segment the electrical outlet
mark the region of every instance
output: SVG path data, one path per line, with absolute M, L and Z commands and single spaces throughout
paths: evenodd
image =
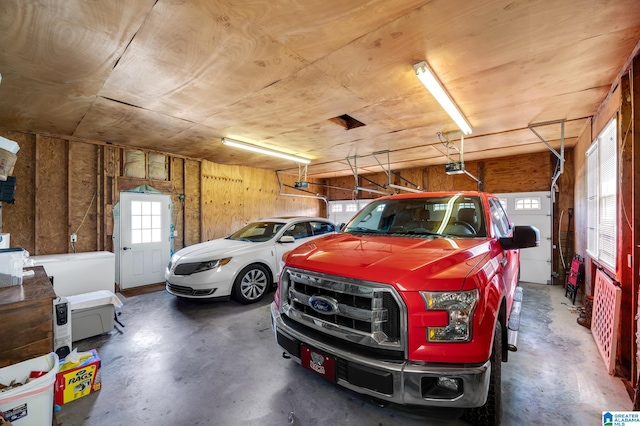
M 71 234 L 70 238 L 70 242 L 73 243 L 77 242 L 77 234 L 73 233 L 74 234 Z

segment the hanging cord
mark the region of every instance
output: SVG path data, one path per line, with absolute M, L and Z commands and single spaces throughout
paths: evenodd
M 561 237 L 561 230 L 562 220 L 564 212 L 564 210 L 562 210 L 560 214 L 558 226 L 558 242 L 560 259 L 563 266 L 563 269 L 566 270 L 567 268 L 564 257 L 562 252 Z
M 622 139 L 619 151 L 619 155 L 618 159 L 619 165 L 619 170 L 618 174 L 619 178 L 618 185 L 618 190 L 620 190 L 622 184 L 623 170 L 623 155 L 626 143 L 627 137 L 631 128 L 633 121 L 631 119 Z M 633 229 L 632 225 L 628 216 L 624 202 L 624 197 L 620 197 L 622 206 L 622 212 L 624 213 L 624 217 L 629 229 Z
M 87 209 L 82 220 L 80 224 L 74 233 L 76 236 L 79 231 L 84 223 L 93 204 L 97 194 L 97 192 L 94 192 L 90 204 Z M 74 254 L 76 251 L 75 246 L 75 242 L 72 242 L 71 244 Z

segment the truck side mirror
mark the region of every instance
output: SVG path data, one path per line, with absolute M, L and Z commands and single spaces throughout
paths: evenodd
M 540 241 L 539 230 L 533 226 L 515 226 L 513 232 L 513 236 L 501 238 L 499 240 L 504 250 L 510 250 L 524 248 L 535 247 L 539 246 L 539 239 Z

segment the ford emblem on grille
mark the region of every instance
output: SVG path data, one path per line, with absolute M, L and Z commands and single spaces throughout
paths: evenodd
M 309 299 L 308 305 L 317 312 L 327 315 L 331 315 L 337 313 L 338 309 L 338 305 L 336 300 L 331 298 L 319 295 L 312 295 Z

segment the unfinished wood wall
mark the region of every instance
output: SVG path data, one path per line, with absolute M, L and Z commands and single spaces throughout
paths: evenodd
M 623 378 L 623 382 L 630 388 L 635 388 L 634 393 L 639 396 L 637 369 L 638 345 L 636 340 L 637 328 L 636 317 L 638 313 L 638 295 L 639 287 L 636 269 L 637 265 L 637 242 L 638 198 L 634 191 L 637 180 L 637 153 L 634 142 L 638 140 L 637 129 L 640 122 L 640 110 L 632 100 L 640 99 L 640 85 L 631 83 L 640 81 L 640 57 L 635 57 L 627 71 L 621 73 L 614 88 L 603 102 L 590 124 L 582 132 L 574 149 L 575 187 L 576 230 L 575 234 L 576 251 L 586 258 L 585 294 L 593 295 L 593 284 L 596 268 L 601 267 L 586 253 L 587 245 L 587 167 L 585 154 L 594 140 L 613 116 L 618 118 L 618 193 L 617 264 L 615 270 L 607 272 L 615 278 L 622 291 L 622 295 L 616 361 L 616 374 Z M 634 408 L 639 408 L 638 399 Z
M 324 202 L 318 199 L 306 198 L 312 194 L 283 187 L 283 194 L 301 195 L 305 198 L 280 194 L 280 186 L 275 172 L 246 167 L 222 165 L 206 161 L 202 164 L 202 201 L 203 205 L 202 226 L 202 239 L 205 241 L 226 236 L 250 222 L 263 218 L 278 216 L 294 216 L 298 215 L 313 216 L 325 216 Z M 283 185 L 293 186 L 298 176 L 288 175 L 281 175 L 281 180 Z
M 201 211 L 202 207 L 201 196 L 201 162 L 192 160 L 185 160 L 184 165 L 184 186 L 189 189 L 181 194 L 185 196 L 182 208 L 184 216 L 184 224 L 183 233 L 184 235 L 183 246 L 191 245 L 203 241 L 201 238 Z M 176 241 L 175 249 L 180 247 Z
M 280 189 L 275 173 L 246 167 L 220 165 L 210 162 L 172 156 L 168 156 L 168 180 L 124 177 L 121 173 L 125 148 L 82 139 L 13 132 L 0 132 L 3 136 L 21 145 L 14 171 L 17 181 L 15 204 L 2 203 L 2 232 L 11 232 L 11 246 L 22 247 L 34 255 L 113 250 L 113 207 L 119 202 L 119 193 L 145 184 L 171 196 L 174 205 L 175 249 L 227 235 L 250 221 L 268 216 L 303 215 L 327 215 L 323 202 L 316 199 L 279 196 Z M 297 177 L 284 175 L 283 180 L 292 186 Z M 72 233 L 77 233 L 77 242 L 73 246 L 69 240 Z
M 554 270 L 558 275 L 552 280 L 554 284 L 562 284 L 566 282 L 566 274 L 570 266 L 571 260 L 575 252 L 575 236 L 576 225 L 575 216 L 576 210 L 574 206 L 575 200 L 574 192 L 575 188 L 574 149 L 569 150 L 565 150 L 564 172 L 560 175 L 556 183 L 555 202 L 553 205 L 553 245 L 557 248 L 553 250 L 553 260 Z M 556 163 L 557 157 L 550 153 L 550 160 L 552 164 Z
M 592 120 L 589 121 L 578 139 L 573 151 L 573 165 L 575 177 L 574 192 L 575 201 L 574 204 L 575 214 L 574 219 L 575 223 L 574 234 L 574 242 L 575 252 L 583 257 L 586 255 L 587 239 L 587 189 L 586 185 L 587 173 L 587 167 L 585 154 L 593 139 L 591 134 L 592 124 Z M 590 279 L 586 279 L 587 285 L 587 294 L 592 294 L 590 287 Z M 590 277 L 590 271 L 587 272 Z
M 551 182 L 555 161 L 549 151 L 541 153 L 505 157 L 480 161 L 473 161 L 465 162 L 465 168 L 471 173 L 482 180 L 485 191 L 494 193 L 550 191 Z M 451 175 L 446 175 L 443 164 L 421 168 L 406 169 L 398 172 L 401 177 L 427 191 L 460 190 L 478 191 L 478 182 L 465 174 Z M 349 189 L 355 187 L 355 181 L 352 175 L 324 180 L 327 185 L 335 187 L 328 190 L 329 200 L 353 199 L 353 191 Z M 360 175 L 360 186 L 379 189 L 366 180 L 370 180 L 380 185 L 387 183 L 388 179 L 385 173 L 379 173 L 368 175 Z M 393 177 L 392 184 L 413 187 L 398 177 Z M 361 191 L 357 198 L 375 198 L 377 195 Z M 566 197 L 569 202 L 573 202 L 572 195 L 573 189 L 568 187 Z M 335 188 L 348 188 L 343 190 Z

